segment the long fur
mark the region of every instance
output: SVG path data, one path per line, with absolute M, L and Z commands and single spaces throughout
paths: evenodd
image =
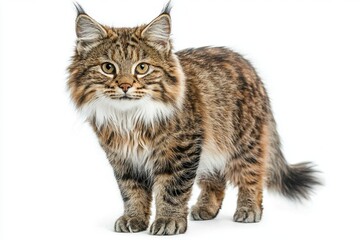
M 323 185 L 317 175 L 318 173 L 313 163 L 306 162 L 290 165 L 286 161 L 281 149 L 281 143 L 276 127 L 275 120 L 271 114 L 270 123 L 270 127 L 271 131 L 268 171 L 267 187 L 271 190 L 278 192 L 290 199 L 300 201 L 304 199 L 309 199 L 316 186 Z
M 76 21 L 77 43 L 69 70 L 68 88 L 73 102 L 92 127 L 113 169 L 124 203 L 124 213 L 115 223 L 115 232 L 136 232 L 146 230 L 149 225 L 151 205 L 154 196 L 156 204 L 156 217 L 150 228 L 151 234 L 164 235 L 184 233 L 187 229 L 188 203 L 193 185 L 196 181 L 202 189 L 197 202 L 191 209 L 190 214 L 194 220 L 208 220 L 216 217 L 220 209 L 225 193 L 226 184 L 229 182 L 238 188 L 237 208 L 232 219 L 236 222 L 251 223 L 260 221 L 262 216 L 262 201 L 264 185 L 292 199 L 308 199 L 313 187 L 321 184 L 311 163 L 288 164 L 282 154 L 280 141 L 265 87 L 251 64 L 238 53 L 223 47 L 205 47 L 174 52 L 171 43 L 170 1 L 158 17 L 149 23 L 133 28 L 117 28 L 101 25 L 87 15 L 80 5 L 75 4 L 79 15 Z M 104 70 L 103 66 L 112 66 L 113 71 Z M 149 69 L 139 73 L 138 68 Z

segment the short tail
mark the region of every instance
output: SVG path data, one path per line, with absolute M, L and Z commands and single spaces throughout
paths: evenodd
M 295 200 L 309 199 L 316 185 L 323 185 L 317 175 L 319 171 L 315 170 L 313 163 L 306 162 L 290 165 L 286 161 L 282 153 L 281 149 L 281 145 L 278 133 L 277 133 L 275 121 L 272 116 L 270 123 L 270 156 L 268 167 L 267 182 L 267 186 L 269 190 L 273 190 L 280 193 L 286 197 Z

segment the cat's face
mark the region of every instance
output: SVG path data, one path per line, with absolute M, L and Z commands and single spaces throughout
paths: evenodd
M 73 61 L 69 68 L 70 75 L 68 85 L 72 99 L 78 108 L 89 118 L 95 117 L 100 125 L 107 121 L 114 121 L 114 118 L 121 118 L 121 115 L 137 114 L 145 122 L 149 122 L 169 116 L 176 108 L 181 107 L 184 89 L 184 81 L 181 68 L 177 58 L 172 52 L 170 38 L 170 17 L 168 13 L 163 13 L 149 24 L 133 28 L 112 28 L 101 25 L 83 12 L 79 12 L 76 23 L 77 44 Z

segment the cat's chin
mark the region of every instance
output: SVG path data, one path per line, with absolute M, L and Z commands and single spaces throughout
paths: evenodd
M 133 111 L 138 108 L 145 104 L 149 101 L 149 97 L 146 97 L 139 99 L 132 98 L 128 96 L 122 96 L 124 97 L 116 98 L 102 97 L 90 103 L 83 107 L 84 109 L 87 108 L 93 113 L 100 112 L 104 112 L 104 114 L 109 113 L 113 114 L 114 112 L 121 113 Z

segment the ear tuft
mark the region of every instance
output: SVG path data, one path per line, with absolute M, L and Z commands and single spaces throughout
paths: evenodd
M 86 14 L 84 10 L 80 4 L 76 2 L 73 3 L 77 11 L 77 15 L 79 16 L 81 14 Z
M 172 7 L 172 3 L 171 0 L 164 6 L 164 9 L 163 7 L 162 11 L 160 15 L 165 14 L 170 15 L 171 10 L 173 6 Z

